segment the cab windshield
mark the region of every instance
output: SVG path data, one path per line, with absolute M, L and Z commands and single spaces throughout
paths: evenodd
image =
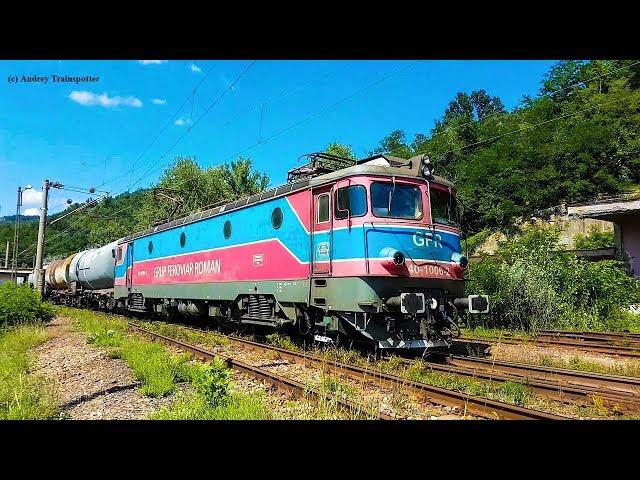
M 371 202 L 374 215 L 380 217 L 387 217 L 411 219 L 418 219 L 422 218 L 422 196 L 419 188 L 411 185 L 396 183 L 397 184 L 390 183 L 374 182 L 371 186 Z
M 430 188 L 430 194 L 431 204 L 432 222 L 441 224 L 459 226 L 460 224 L 459 211 L 456 198 L 449 190 L 444 190 L 436 188 Z

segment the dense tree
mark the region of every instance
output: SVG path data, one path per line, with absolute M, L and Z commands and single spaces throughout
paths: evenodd
M 351 146 L 347 145 L 337 142 L 332 142 L 326 147 L 325 152 L 334 155 L 355 160 L 357 158 L 353 151 Z
M 216 167 L 201 168 L 195 160 L 189 157 L 178 157 L 173 164 L 162 176 L 157 186 L 168 191 L 163 195 L 154 195 L 152 190 L 148 192 L 149 199 L 137 215 L 137 223 L 143 227 L 159 221 L 168 219 L 173 212 L 173 218 L 185 215 L 213 204 L 225 200 L 232 200 L 259 192 L 265 189 L 269 182 L 267 176 L 252 169 L 252 160 L 240 158 L 236 161 Z M 177 210 L 175 200 L 179 200 Z
M 471 103 L 473 106 L 476 119 L 481 122 L 491 116 L 504 113 L 505 109 L 503 104 L 499 97 L 495 96 L 493 97 L 489 96 L 485 90 L 481 89 L 472 92 L 471 97 Z
M 393 132 L 382 140 L 376 152 L 394 150 L 404 152 L 398 156 L 408 158 L 416 154 L 427 153 L 434 159 L 436 173 L 453 180 L 457 185 L 461 199 L 467 205 L 464 220 L 470 234 L 485 229 L 511 229 L 516 218 L 559 203 L 586 200 L 600 193 L 614 193 L 640 181 L 640 96 L 638 89 L 640 72 L 635 61 L 570 61 L 557 63 L 543 79 L 538 97 L 524 97 L 520 104 L 510 112 L 506 112 L 500 100 L 479 89 L 470 93 L 458 92 L 430 133 L 419 133 L 409 145 L 402 131 Z
M 395 130 L 381 141 L 379 147 L 370 152 L 371 155 L 383 153 L 403 158 L 409 158 L 412 154 L 412 148 L 406 143 L 405 134 L 402 130 Z
M 45 248 L 45 260 L 61 258 L 86 248 L 102 245 L 144 229 L 156 222 L 166 220 L 177 204 L 170 197 L 181 199 L 180 207 L 174 212 L 174 217 L 186 215 L 213 203 L 226 199 L 231 200 L 264 190 L 270 181 L 267 176 L 253 169 L 251 160 L 240 158 L 233 162 L 217 167 L 201 168 L 194 159 L 187 157 L 177 157 L 174 162 L 164 173 L 156 186 L 165 189 L 165 195 L 153 195 L 153 188 L 124 193 L 115 197 L 105 199 L 96 206 L 65 218 L 47 228 Z M 38 226 L 37 222 L 22 223 L 19 250 L 29 249 L 20 255 L 18 265 L 32 268 Z M 7 240 L 13 241 L 13 222 L 0 222 L 0 244 L 5 245 Z M 72 204 L 64 211 L 49 217 L 53 220 L 76 208 L 80 204 Z

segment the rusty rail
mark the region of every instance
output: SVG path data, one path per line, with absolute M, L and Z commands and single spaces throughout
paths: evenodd
M 503 402 L 475 396 L 410 380 L 406 378 L 365 367 L 357 366 L 329 360 L 309 354 L 297 352 L 237 337 L 224 335 L 217 332 L 214 334 L 249 348 L 264 351 L 277 352 L 283 359 L 325 369 L 332 373 L 346 376 L 362 382 L 371 383 L 384 388 L 396 389 L 400 388 L 410 392 L 422 401 L 442 406 L 460 408 L 462 412 L 489 419 L 515 419 L 558 420 L 567 418 L 562 416 L 525 408 Z M 180 327 L 200 333 L 209 333 L 202 330 L 180 324 Z
M 197 358 L 208 361 L 212 360 L 216 357 L 221 359 L 231 368 L 268 383 L 280 390 L 299 398 L 310 396 L 316 403 L 323 394 L 330 401 L 335 400 L 340 409 L 344 412 L 366 417 L 373 417 L 383 420 L 391 420 L 397 418 L 382 412 L 372 413 L 365 407 L 353 401 L 336 397 L 328 393 L 322 394 L 318 391 L 294 380 L 246 363 L 232 357 L 217 354 L 196 346 L 143 328 L 129 321 L 127 326 L 132 330 L 150 337 L 153 340 L 159 340 L 164 343 L 192 353 Z
M 554 346 L 584 351 L 608 354 L 632 358 L 640 358 L 640 343 L 636 347 L 615 345 L 601 342 L 594 342 L 570 339 L 566 338 L 538 338 L 520 339 L 507 336 L 503 337 L 471 338 L 462 337 L 453 341 L 456 345 L 473 344 L 496 344 L 500 343 L 520 345 L 527 344 L 538 346 Z
M 570 339 L 582 341 L 599 342 L 604 342 L 615 345 L 629 346 L 633 345 L 640 349 L 640 334 L 637 334 L 625 332 L 605 332 L 571 331 L 542 330 L 538 332 L 538 337 L 544 337 Z
M 449 357 L 449 364 L 427 363 L 426 367 L 434 371 L 497 382 L 516 381 L 522 383 L 536 393 L 556 401 L 587 406 L 592 404 L 597 396 L 605 405 L 630 413 L 640 413 L 640 378 L 628 377 L 554 368 L 472 357 L 454 356 Z M 412 360 L 402 359 L 403 363 L 411 365 L 416 362 Z

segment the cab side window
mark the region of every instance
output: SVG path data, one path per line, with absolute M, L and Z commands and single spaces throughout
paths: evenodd
M 329 221 L 329 194 L 322 194 L 317 197 L 317 203 L 318 201 L 317 210 L 317 223 L 325 223 Z
M 347 187 L 339 188 L 336 193 L 335 212 L 335 219 L 344 219 L 348 217 L 353 217 L 364 216 L 367 212 L 366 188 L 361 185 L 352 185 Z

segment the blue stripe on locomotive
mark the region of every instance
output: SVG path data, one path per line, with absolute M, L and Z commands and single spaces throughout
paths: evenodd
M 275 238 L 279 239 L 300 262 L 309 262 L 309 235 L 297 217 L 288 201 L 284 198 L 279 198 L 250 207 L 183 226 L 148 235 L 135 240 L 133 252 L 134 262 L 173 256 L 211 249 L 269 240 Z M 365 237 L 368 258 L 379 258 L 381 250 L 386 247 L 392 247 L 402 251 L 409 259 L 433 259 L 441 261 L 450 261 L 452 253 L 461 251 L 459 235 L 449 232 L 422 227 L 411 228 L 388 225 L 374 226 L 356 226 L 334 230 L 332 234 L 327 231 L 314 234 L 314 244 L 332 241 L 331 254 L 333 260 L 343 260 L 365 258 Z M 271 222 L 271 214 L 275 207 L 281 207 L 283 214 L 283 221 L 279 229 L 273 229 Z M 228 219 L 231 223 L 231 235 L 229 239 L 224 239 L 223 226 Z M 120 278 L 125 275 L 126 262 L 116 267 L 116 277 Z M 180 234 L 184 231 L 186 235 L 185 247 L 180 247 Z M 150 253 L 148 247 L 151 240 L 153 247 Z

